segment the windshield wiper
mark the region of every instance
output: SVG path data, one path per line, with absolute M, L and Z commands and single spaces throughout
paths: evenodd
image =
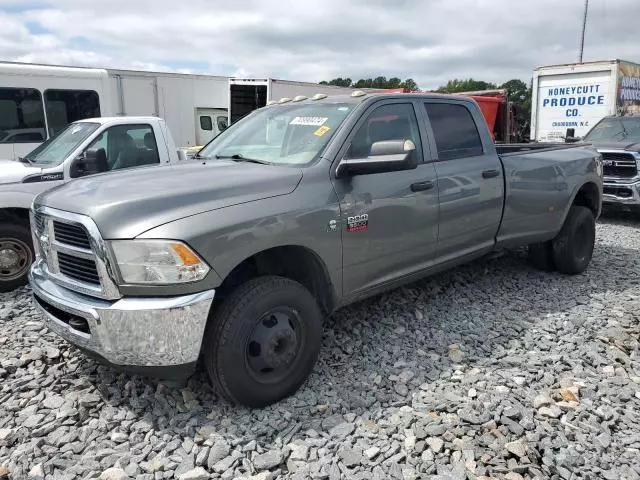
M 265 160 L 250 158 L 246 157 L 241 154 L 235 154 L 231 155 L 215 155 L 215 159 L 230 159 L 238 161 L 254 163 L 266 165 L 271 165 L 271 162 L 263 161 Z
M 24 157 L 19 157 L 16 159 L 22 163 L 28 164 L 28 165 L 32 163 L 28 158 Z

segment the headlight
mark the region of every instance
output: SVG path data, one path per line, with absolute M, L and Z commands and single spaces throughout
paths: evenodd
M 114 255 L 122 279 L 125 283 L 136 284 L 171 284 L 192 282 L 203 279 L 210 270 L 209 266 L 190 248 L 182 242 L 167 240 L 118 240 L 109 242 Z

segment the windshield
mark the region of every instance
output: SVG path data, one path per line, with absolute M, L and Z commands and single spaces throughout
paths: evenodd
M 32 163 L 50 165 L 58 164 L 65 160 L 70 153 L 74 150 L 92 133 L 101 125 L 97 123 L 81 122 L 82 123 L 72 124 L 31 151 L 25 158 Z
M 640 142 L 640 117 L 618 117 L 616 118 L 608 118 L 604 119 L 599 123 L 585 136 L 584 140 L 589 142 L 598 141 L 621 141 Z
M 335 103 L 331 104 L 288 104 L 259 110 L 225 130 L 199 152 L 198 156 L 206 158 L 231 158 L 242 160 L 281 165 L 300 165 L 309 164 L 317 158 L 337 128 L 355 105 L 344 103 Z

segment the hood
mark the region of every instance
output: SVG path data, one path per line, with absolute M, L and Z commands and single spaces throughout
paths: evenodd
M 42 168 L 26 164 L 16 160 L 0 160 L 0 184 L 20 183 L 27 176 L 41 173 Z
M 597 149 L 614 149 L 625 150 L 635 152 L 640 152 L 640 142 L 621 141 L 617 142 L 613 141 L 595 141 L 590 143 Z
M 302 171 L 297 168 L 217 160 L 204 163 L 190 163 L 179 165 L 156 166 L 97 175 L 76 180 L 51 189 L 37 197 L 36 203 L 63 210 L 90 216 L 94 220 L 105 239 L 132 238 L 154 227 L 185 217 L 238 204 L 290 193 L 295 189 L 302 177 Z

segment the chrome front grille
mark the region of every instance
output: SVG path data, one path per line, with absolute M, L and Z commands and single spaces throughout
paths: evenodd
M 53 223 L 55 239 L 60 242 L 66 244 L 89 250 L 91 249 L 90 241 L 86 230 L 81 226 L 62 222 L 54 220 Z
M 60 272 L 65 275 L 76 280 L 96 285 L 100 285 L 100 279 L 94 259 L 92 260 L 77 257 L 58 251 L 57 256 Z
M 106 246 L 94 222 L 88 217 L 45 207 L 36 207 L 32 214 L 32 224 L 34 244 L 43 267 L 50 278 L 55 282 L 65 287 L 83 294 L 110 300 L 120 298 L 119 291 L 112 278 L 109 259 Z
M 603 172 L 604 176 L 625 178 L 633 178 L 638 175 L 637 158 L 635 154 L 631 152 L 602 151 L 603 163 Z

